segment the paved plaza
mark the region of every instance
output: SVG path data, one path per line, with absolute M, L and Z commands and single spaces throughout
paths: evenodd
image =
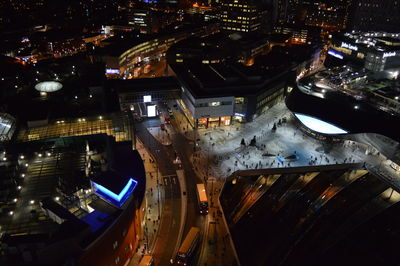
M 381 170 L 386 170 L 390 175 L 397 176 L 399 175 L 389 167 L 388 160 L 376 151 L 373 147 L 350 141 L 328 144 L 305 134 L 299 129 L 294 117 L 286 107 L 284 102 L 280 102 L 253 121 L 245 124 L 236 124 L 224 128 L 200 129 L 186 133 L 193 139 L 197 140 L 196 151 L 193 155 L 195 165 L 208 165 L 202 169 L 204 176 L 210 175 L 222 180 L 236 170 L 242 170 L 266 168 L 287 167 L 349 163 L 365 163 L 369 165 L 380 166 Z M 253 138 L 255 138 L 255 146 L 249 145 Z M 192 127 L 182 125 L 186 129 Z M 276 124 L 276 130 L 271 130 Z M 245 145 L 240 145 L 244 139 Z

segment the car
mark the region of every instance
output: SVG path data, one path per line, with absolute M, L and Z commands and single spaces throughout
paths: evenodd
M 170 124 L 170 119 L 167 117 L 165 117 L 165 124 Z
M 165 125 L 164 124 L 160 124 L 160 126 L 161 130 L 165 130 Z

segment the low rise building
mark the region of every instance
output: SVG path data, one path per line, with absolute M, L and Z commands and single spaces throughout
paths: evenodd
M 259 56 L 250 64 L 234 62 L 230 58 L 229 62 L 214 63 L 208 60 L 196 61 L 196 54 L 191 61 L 189 52 L 182 56 L 188 60 L 171 62 L 170 67 L 174 72 L 181 86 L 182 96 L 181 105 L 193 127 L 203 127 L 226 126 L 231 124 L 234 119 L 241 122 L 250 121 L 283 98 L 288 88 L 293 87 L 296 74 L 304 62 L 310 60 L 313 49 L 307 46 L 283 47 L 276 46 L 264 56 Z M 170 52 L 175 53 L 174 48 Z

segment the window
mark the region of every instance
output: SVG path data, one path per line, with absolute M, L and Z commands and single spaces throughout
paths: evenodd
M 220 106 L 221 104 L 221 102 L 212 102 L 208 104 L 210 105 L 208 106 Z

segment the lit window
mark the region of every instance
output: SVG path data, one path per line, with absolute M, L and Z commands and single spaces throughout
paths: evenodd
M 212 102 L 211 101 L 210 106 L 220 106 L 221 104 L 221 102 Z

